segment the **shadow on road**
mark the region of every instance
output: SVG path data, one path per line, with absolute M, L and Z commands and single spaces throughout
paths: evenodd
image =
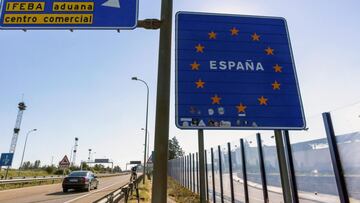
M 49 196 L 54 196 L 65 195 L 69 195 L 81 193 L 86 193 L 87 191 L 69 190 L 71 191 L 69 191 L 65 193 L 61 191 L 47 194 L 45 195 Z

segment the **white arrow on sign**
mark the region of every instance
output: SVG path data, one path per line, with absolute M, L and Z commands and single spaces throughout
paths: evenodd
M 8 165 L 8 164 L 10 161 L 9 157 L 10 156 L 6 155 L 4 160 L 4 164 L 7 165 Z
M 107 0 L 106 2 L 101 5 L 104 6 L 117 8 L 120 8 L 120 0 Z

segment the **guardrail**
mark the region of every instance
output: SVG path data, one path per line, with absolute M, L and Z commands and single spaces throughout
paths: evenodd
M 144 178 L 143 175 L 142 175 L 137 178 L 137 179 L 126 184 L 122 186 L 114 191 L 95 201 L 92 203 L 113 203 L 118 202 L 122 199 L 124 198 L 125 199 L 125 203 L 127 203 L 130 194 L 131 196 L 135 190 L 137 197 L 138 201 L 139 199 L 139 194 L 138 187 L 138 183 Z
M 41 176 L 43 177 L 25 178 L 17 178 L 4 180 L 0 180 L 0 188 L 3 187 L 7 186 L 5 185 L 16 184 L 22 184 L 22 185 L 30 183 L 37 183 L 41 185 L 41 184 L 45 182 L 52 181 L 52 185 L 57 180 L 62 180 L 62 179 L 67 176 L 59 176 L 53 177 L 55 176 L 51 176 L 45 177 L 47 176 Z M 98 179 L 99 178 L 103 178 L 117 176 L 125 175 L 129 174 L 127 171 L 126 173 L 108 174 L 97 174 Z

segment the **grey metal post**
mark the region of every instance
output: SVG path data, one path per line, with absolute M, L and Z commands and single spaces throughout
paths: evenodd
M 260 133 L 258 133 L 256 134 L 258 149 L 259 161 L 261 176 L 262 184 L 262 188 L 263 192 L 264 202 L 267 203 L 269 202 L 269 199 L 267 185 L 266 174 L 264 160 L 261 137 Z
M 196 153 L 196 162 L 195 160 L 196 166 L 196 193 L 200 194 L 199 191 L 199 164 L 198 153 Z
M 214 157 L 213 148 L 211 148 L 211 161 L 212 177 L 212 187 L 213 193 L 212 191 L 213 197 L 213 202 L 216 203 L 216 195 L 215 184 L 215 180 L 214 165 Z
M 193 179 L 192 168 L 192 155 L 190 152 L 189 157 L 189 190 L 192 191 L 193 191 L 193 182 L 192 177 Z
M 219 164 L 219 168 L 220 182 L 221 198 L 221 202 L 224 203 L 224 195 L 223 186 L 222 167 L 221 151 L 221 148 L 219 144 L 218 146 L 218 152 Z
M 144 157 L 143 174 L 143 184 L 145 184 L 146 177 L 147 159 L 147 145 L 148 137 L 147 139 L 148 129 L 148 116 L 149 98 L 149 87 L 147 83 L 143 80 L 136 77 L 132 77 L 132 81 L 133 80 L 139 81 L 146 85 L 147 91 L 146 109 L 146 117 L 145 132 L 145 136 L 144 153 Z
M 205 159 L 205 177 L 206 193 L 206 201 L 209 201 L 209 192 L 208 177 L 208 169 L 207 154 L 207 150 L 204 151 Z
M 281 130 L 275 130 L 275 137 L 277 153 L 279 165 L 281 181 L 282 188 L 284 201 L 286 203 L 290 203 L 292 200 L 290 187 L 289 176 L 289 172 L 287 167 L 285 151 L 284 146 L 283 138 Z
M 248 190 L 247 177 L 246 160 L 245 148 L 244 144 L 244 140 L 242 139 L 240 139 L 240 147 L 241 153 L 242 167 L 243 177 L 244 193 L 245 199 L 245 203 L 249 203 L 249 195 Z
M 292 197 L 292 203 L 299 203 L 298 193 L 297 189 L 296 176 L 293 161 L 293 157 L 292 152 L 291 145 L 289 137 L 289 132 L 290 131 L 286 130 L 284 132 L 284 141 L 285 149 L 287 153 L 288 169 L 289 167 L 290 182 Z
M 156 113 L 155 132 L 155 144 L 154 148 L 156 151 L 154 154 L 154 166 L 152 194 L 152 203 L 167 203 L 167 167 L 168 149 L 169 127 L 169 118 L 170 96 L 171 65 L 171 54 L 172 22 L 173 4 L 173 0 L 162 0 L 161 13 L 161 20 L 160 37 L 159 50 L 158 73 Z
M 233 177 L 232 161 L 231 150 L 231 146 L 229 142 L 228 144 L 228 157 L 229 165 L 230 181 L 231 197 L 231 202 L 234 203 L 235 201 L 234 192 Z
M 342 166 L 339 153 L 336 139 L 333 125 L 330 113 L 328 112 L 327 112 L 322 114 L 326 132 L 332 163 L 338 191 L 341 203 L 348 203 L 350 202 L 348 193 L 344 176 L 344 172 Z
M 195 175 L 196 177 L 195 168 L 195 154 L 192 154 L 192 158 L 193 164 L 192 162 L 193 166 L 192 164 L 193 168 L 192 166 L 193 180 L 193 191 L 195 194 L 196 190 L 196 184 L 195 186 L 196 182 L 196 178 Z
M 200 177 L 197 179 L 200 179 L 200 203 L 204 203 L 206 202 L 205 187 L 205 158 L 204 151 L 205 153 L 204 146 L 204 133 L 202 129 L 198 130 L 198 147 L 199 153 L 198 151 L 199 157 L 199 173 Z

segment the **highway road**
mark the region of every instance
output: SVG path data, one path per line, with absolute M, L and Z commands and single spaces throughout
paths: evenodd
M 61 184 L 46 185 L 15 189 L 0 191 L 0 202 L 3 203 L 67 203 L 87 203 L 92 202 L 98 199 L 115 190 L 125 184 L 129 182 L 130 175 L 122 175 L 124 176 L 119 176 L 103 178 L 99 178 L 99 188 L 96 190 L 91 190 L 91 192 L 82 192 L 70 191 L 66 193 L 63 193 Z

